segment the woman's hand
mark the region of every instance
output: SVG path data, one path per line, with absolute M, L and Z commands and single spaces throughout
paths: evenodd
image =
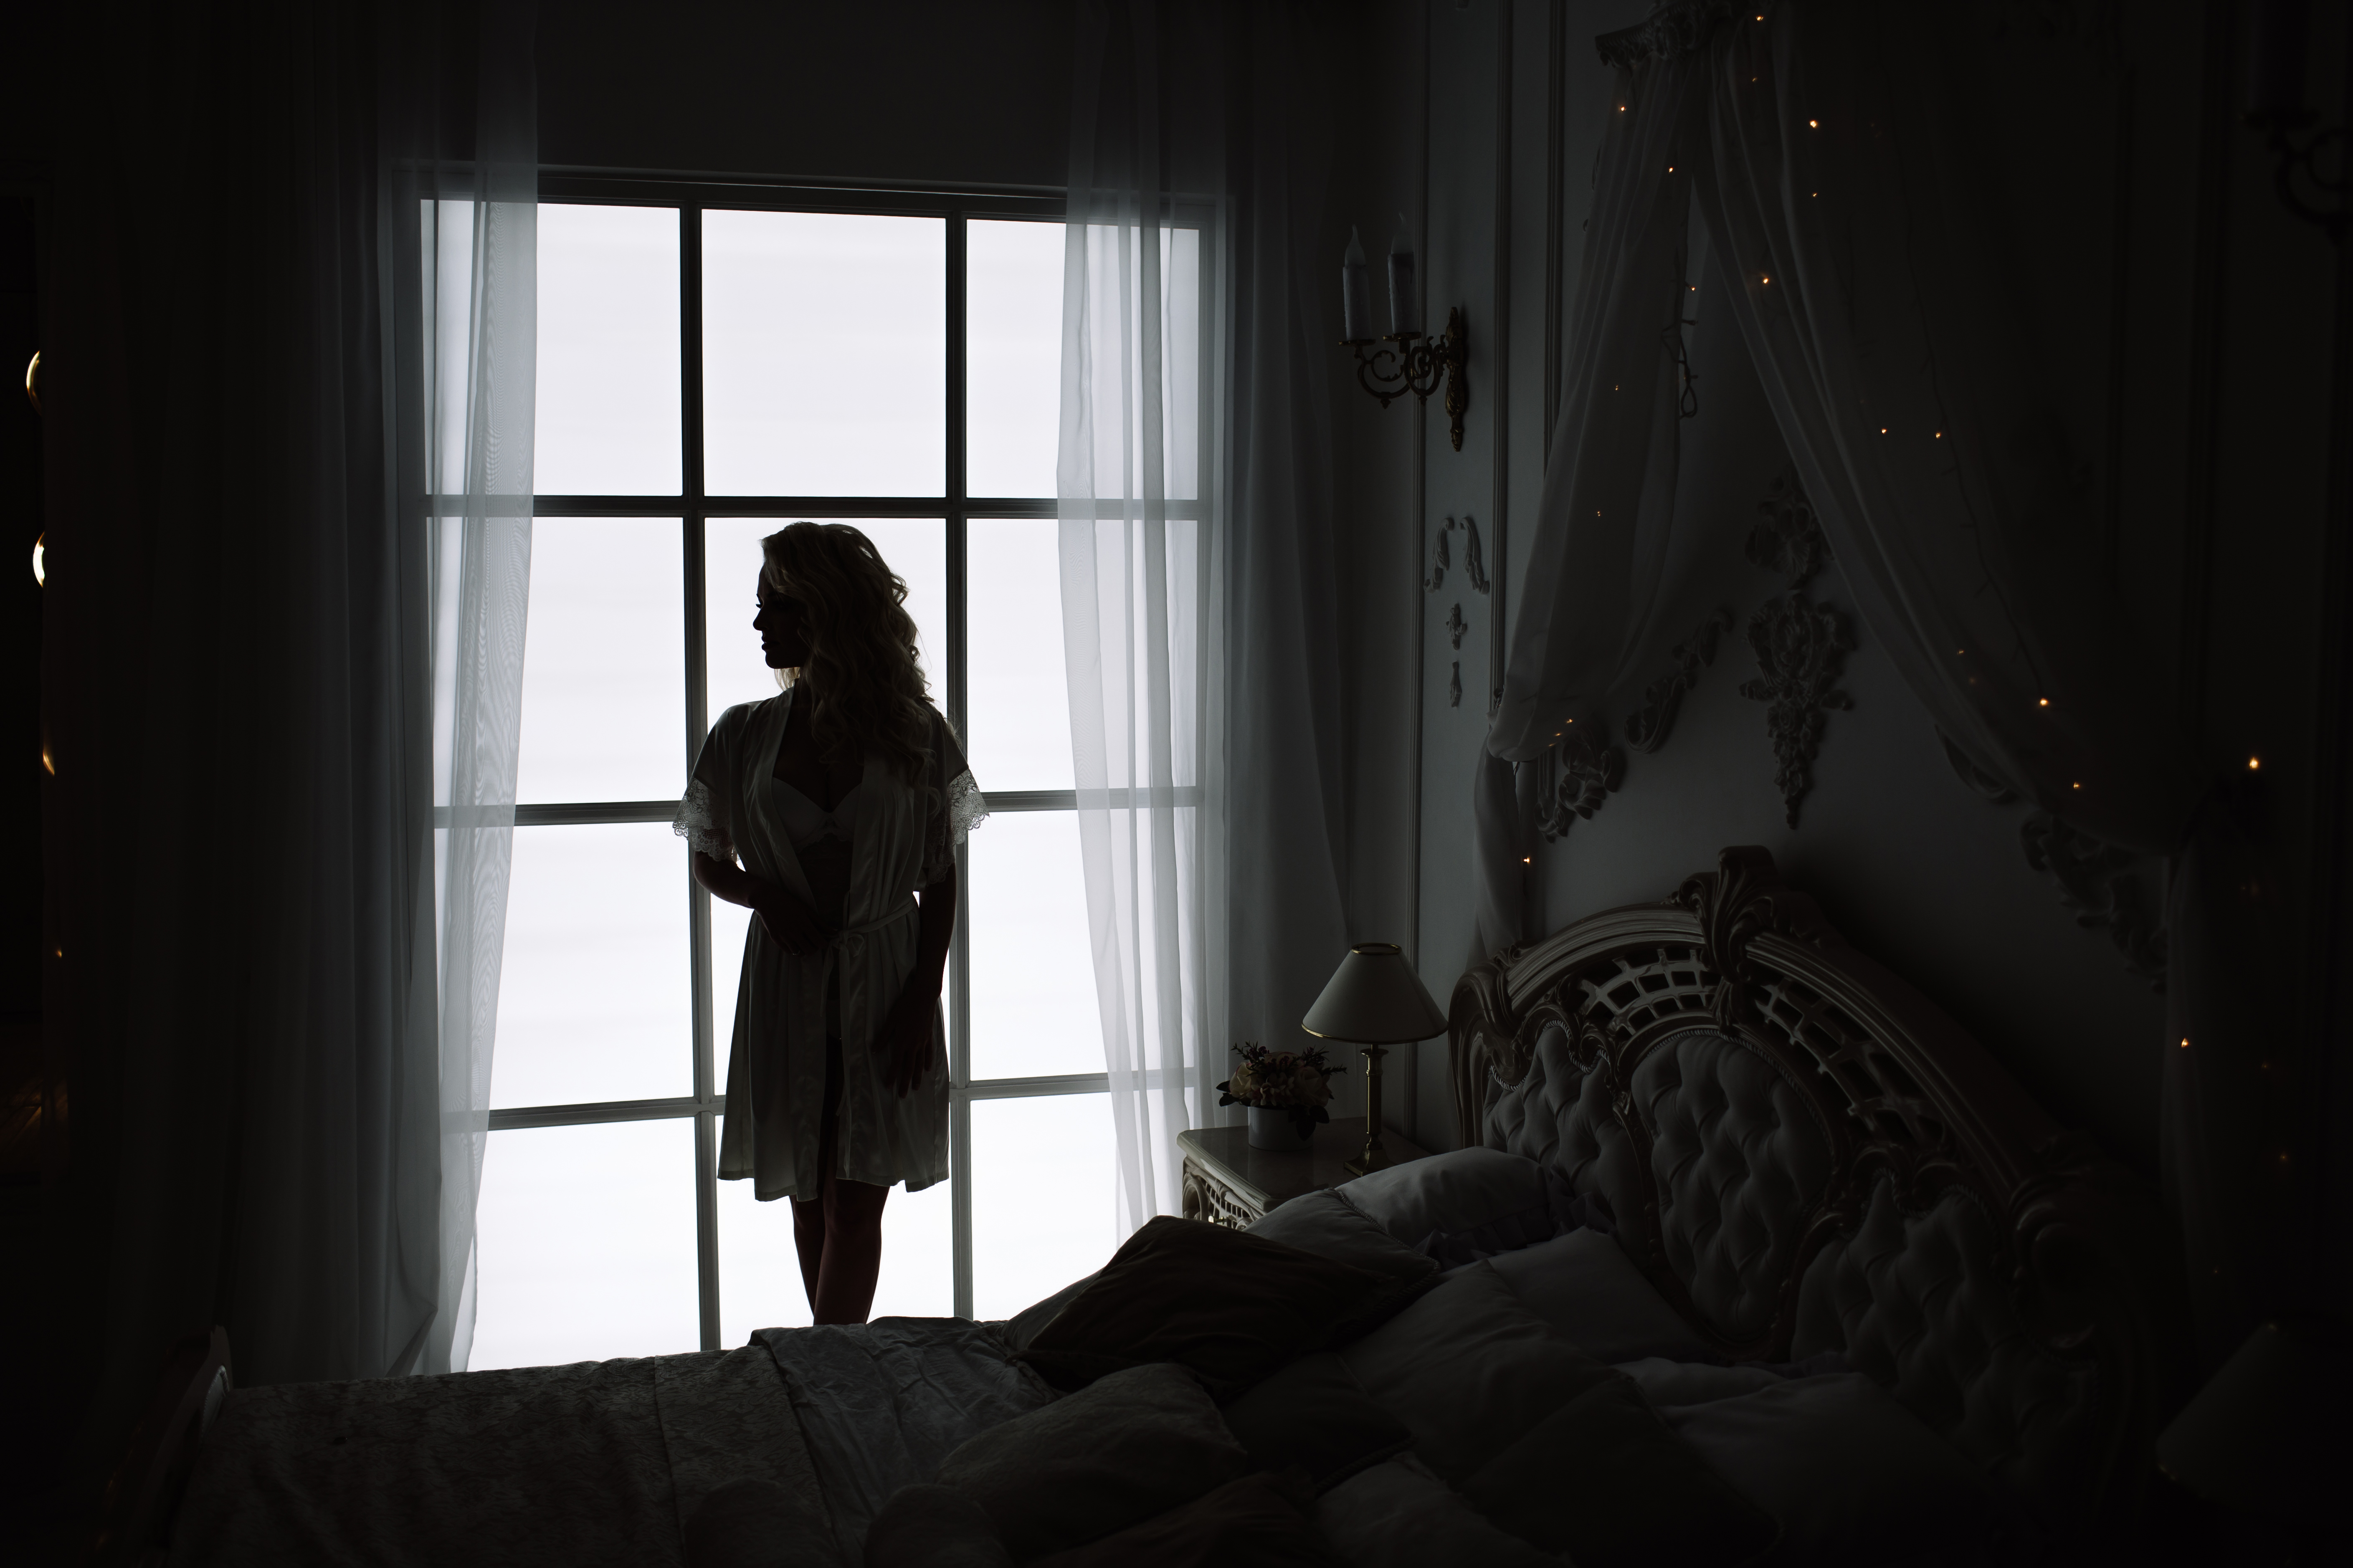
M 934 1016 L 939 999 L 936 988 L 928 989 L 912 977 L 885 1017 L 875 1045 L 884 1060 L 888 1082 L 902 1100 L 920 1087 L 932 1063 Z
M 828 938 L 809 907 L 782 885 L 762 881 L 754 895 L 752 906 L 771 939 L 791 954 L 809 954 L 821 951 Z

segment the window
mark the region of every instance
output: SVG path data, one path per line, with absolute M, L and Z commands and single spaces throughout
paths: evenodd
M 1072 794 L 1054 504 L 1064 230 L 1056 213 L 1030 198 L 876 200 L 860 211 L 813 210 L 757 192 L 706 205 L 681 187 L 571 182 L 540 205 L 536 490 L 515 838 L 479 1228 L 480 1268 L 472 1366 L 529 1364 L 740 1344 L 755 1327 L 807 1321 L 786 1203 L 756 1204 L 747 1183 L 715 1181 L 717 1135 L 747 913 L 693 887 L 670 815 L 710 721 L 727 706 L 776 693 L 750 628 L 761 536 L 797 518 L 854 521 L 907 581 L 933 697 L 957 727 L 993 815 L 967 844 L 948 988 L 953 1179 L 888 1202 L 875 1314 L 1002 1316 L 1099 1266 L 1114 1244 L 1112 1143 Z

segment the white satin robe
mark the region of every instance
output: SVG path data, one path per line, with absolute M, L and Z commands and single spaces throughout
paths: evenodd
M 888 1064 L 873 1045 L 885 1017 L 915 969 L 920 922 L 911 891 L 933 885 L 955 868 L 954 853 L 987 809 L 948 724 L 934 710 L 931 756 L 920 788 L 904 784 L 878 756 L 867 757 L 851 840 L 851 871 L 839 934 L 815 954 L 791 954 L 774 942 L 756 916 L 748 924 L 728 1065 L 719 1176 L 753 1180 L 757 1199 L 818 1197 L 827 1032 L 825 1001 L 828 973 L 838 971 L 843 1079 L 837 1129 L 837 1177 L 917 1192 L 948 1176 L 948 1068 L 944 1016 L 935 1008 L 930 1068 L 918 1089 L 902 1099 L 888 1083 Z M 775 698 L 729 709 L 710 731 L 673 825 L 691 847 L 782 885 L 814 907 L 810 888 L 784 826 L 774 767 L 794 697 L 789 689 Z

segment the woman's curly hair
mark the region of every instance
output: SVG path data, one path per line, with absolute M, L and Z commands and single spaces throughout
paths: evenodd
M 773 590 L 800 600 L 807 610 L 810 652 L 797 677 L 808 681 L 820 699 L 812 713 L 813 733 L 821 752 L 830 757 L 878 754 L 911 785 L 921 784 L 931 746 L 932 710 L 918 655 L 916 625 L 904 607 L 908 585 L 890 569 L 869 537 L 854 526 L 797 521 L 762 540 L 764 578 Z

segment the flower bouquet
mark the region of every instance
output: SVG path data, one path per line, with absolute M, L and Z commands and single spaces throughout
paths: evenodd
M 1346 1069 L 1329 1065 L 1321 1045 L 1296 1051 L 1278 1052 L 1250 1041 L 1231 1047 L 1241 1060 L 1228 1081 L 1218 1084 L 1220 1106 L 1240 1103 L 1250 1109 L 1250 1146 L 1263 1149 L 1303 1148 L 1317 1125 L 1330 1121 L 1326 1106 L 1332 1098 L 1329 1078 Z

